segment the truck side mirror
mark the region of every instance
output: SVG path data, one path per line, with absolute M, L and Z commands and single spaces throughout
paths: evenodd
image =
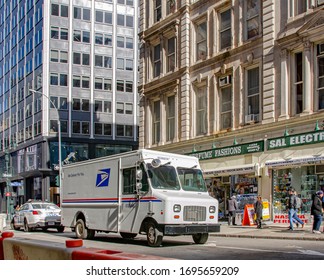
M 136 188 L 137 192 L 141 191 L 142 187 L 142 182 L 141 184 L 140 182 L 136 184 Z

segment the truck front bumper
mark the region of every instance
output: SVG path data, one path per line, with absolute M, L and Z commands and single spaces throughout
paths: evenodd
M 165 225 L 164 228 L 164 235 L 170 235 L 168 236 L 177 235 L 190 235 L 199 233 L 203 233 L 220 232 L 220 224 L 192 224 L 188 225 Z

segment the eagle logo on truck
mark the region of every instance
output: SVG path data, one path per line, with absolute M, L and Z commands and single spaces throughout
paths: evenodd
M 110 168 L 106 169 L 100 169 L 97 175 L 96 182 L 96 187 L 108 187 L 109 183 L 110 175 Z

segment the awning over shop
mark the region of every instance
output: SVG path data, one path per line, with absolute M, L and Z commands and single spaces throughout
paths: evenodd
M 305 157 L 300 157 L 275 160 L 270 160 L 265 162 L 265 166 L 269 168 L 282 167 L 289 166 L 304 165 L 308 165 L 323 164 L 324 162 L 324 156 L 309 156 Z
M 259 173 L 259 164 L 255 163 L 257 164 L 248 164 L 235 166 L 229 167 L 222 167 L 213 169 L 205 170 L 203 172 L 206 178 L 207 177 L 224 176 L 242 174 L 255 174 L 257 177 Z

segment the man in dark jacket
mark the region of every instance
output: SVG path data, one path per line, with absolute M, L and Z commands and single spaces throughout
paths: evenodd
M 303 229 L 305 224 L 302 220 L 301 221 L 297 214 L 298 208 L 297 210 L 295 190 L 296 189 L 290 188 L 288 192 L 289 193 L 288 202 L 288 213 L 289 221 L 290 225 L 289 230 L 293 230 L 293 222 L 296 221 L 296 222 L 301 224 Z
M 236 225 L 235 220 L 236 211 L 238 208 L 238 204 L 235 196 L 233 196 L 227 201 L 228 219 L 228 225 L 232 225 L 230 224 Z
M 321 225 L 323 212 L 323 206 L 322 202 L 323 196 L 323 191 L 319 190 L 313 197 L 313 200 L 311 208 L 311 216 L 312 214 L 314 218 L 313 221 L 313 230 L 312 232 L 316 234 L 321 234 L 321 232 L 319 230 Z
M 262 219 L 263 205 L 261 196 L 258 195 L 257 198 L 256 202 L 254 203 L 254 207 L 255 215 L 256 219 L 255 220 L 257 224 L 257 228 L 262 228 Z

